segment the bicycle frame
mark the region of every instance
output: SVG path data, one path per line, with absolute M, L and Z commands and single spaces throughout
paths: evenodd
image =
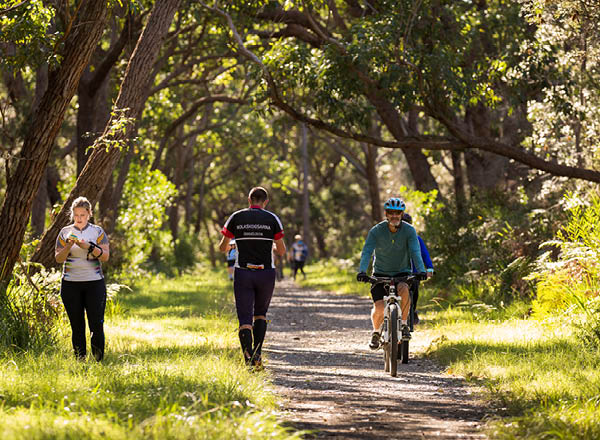
M 409 341 L 402 339 L 401 324 L 401 315 L 402 317 L 400 297 L 397 294 L 396 285 L 401 282 L 405 283 L 409 285 L 409 290 L 410 306 L 408 319 L 408 323 L 411 333 L 413 329 L 414 314 L 413 295 L 411 287 L 412 283 L 419 279 L 423 279 L 423 274 L 413 274 L 399 277 L 370 277 L 369 281 L 372 284 L 382 283 L 386 285 L 387 294 L 383 299 L 385 306 L 383 328 L 381 332 L 381 337 L 384 354 L 384 358 L 385 372 L 389 372 L 394 378 L 397 374 L 397 363 L 399 359 L 404 363 L 408 363 Z M 401 353 L 397 352 L 401 349 Z

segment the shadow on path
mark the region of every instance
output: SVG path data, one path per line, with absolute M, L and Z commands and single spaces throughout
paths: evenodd
M 383 371 L 383 356 L 381 351 L 372 352 L 366 347 L 370 336 L 370 299 L 327 292 L 301 289 L 288 281 L 278 283 L 269 313 L 270 325 L 265 348 L 268 358 L 268 370 L 272 372 L 276 392 L 285 397 L 286 420 L 295 428 L 311 431 L 306 438 L 367 439 L 420 439 L 429 438 L 456 439 L 478 439 L 486 437 L 480 432 L 481 421 L 485 415 L 485 408 L 473 395 L 463 380 L 446 375 L 436 363 L 427 358 L 411 357 L 409 364 L 399 364 L 398 377 L 394 378 Z M 411 342 L 411 356 L 426 344 L 416 331 Z

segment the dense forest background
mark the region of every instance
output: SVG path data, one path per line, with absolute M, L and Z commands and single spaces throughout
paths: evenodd
M 382 218 L 382 203 L 390 195 L 404 198 L 434 261 L 439 292 L 496 303 L 536 297 L 536 277 L 565 254 L 564 243 L 583 243 L 582 234 L 593 233 L 586 250 L 594 249 L 593 216 L 588 224 L 572 225 L 597 204 L 600 122 L 600 5 L 596 2 L 568 0 L 424 0 L 188 1 L 184 0 L 90 1 L 0 1 L 0 198 L 1 279 L 6 284 L 36 271 L 54 268 L 54 244 L 58 230 L 67 224 L 70 201 L 83 194 L 95 205 L 94 221 L 104 227 L 111 239 L 111 257 L 106 271 L 112 279 L 129 281 L 154 271 L 175 275 L 201 262 L 221 266 L 223 257 L 215 251 L 221 226 L 231 212 L 245 206 L 248 188 L 259 184 L 270 189 L 270 209 L 281 216 L 288 238 L 301 232 L 315 260 L 331 260 L 341 268 L 354 268 L 367 230 Z

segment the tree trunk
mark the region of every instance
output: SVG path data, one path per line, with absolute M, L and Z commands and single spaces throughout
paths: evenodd
M 189 158 L 187 162 L 187 167 L 188 173 L 184 207 L 185 205 L 185 229 L 187 233 L 191 232 L 192 218 L 192 206 L 193 192 L 195 177 L 195 158 L 192 152 L 192 148 L 190 148 Z
M 369 196 L 371 204 L 371 214 L 373 222 L 377 223 L 381 221 L 383 218 L 382 208 L 379 184 L 377 170 L 377 147 L 366 144 L 362 144 L 362 147 L 365 154 L 366 162 L 366 177 L 368 185 Z
M 307 127 L 303 122 L 300 127 L 301 131 L 301 140 L 302 162 L 303 176 L 302 199 L 303 238 L 303 240 L 308 246 L 311 242 L 310 205 L 309 203 L 310 195 L 309 189 L 310 177 L 310 163 L 308 151 L 308 144 Z
M 92 61 L 82 76 L 78 89 L 78 104 L 76 132 L 77 136 L 77 176 L 81 173 L 91 152 L 89 149 L 106 125 L 110 118 L 109 82 L 110 74 L 131 38 L 137 38 L 140 30 L 140 19 L 129 14 L 118 38 L 112 44 L 108 51 L 96 50 Z
M 76 90 L 80 78 L 102 34 L 108 14 L 108 9 L 105 2 L 88 0 L 83 2 L 73 26 L 66 36 L 62 53 L 62 61 L 58 69 L 49 73 L 48 89 L 41 100 L 40 105 L 32 115 L 31 129 L 25 138 L 15 171 L 7 185 L 6 196 L 0 212 L 0 254 L 0 281 L 6 281 L 11 276 L 21 248 L 26 227 L 34 197 L 38 189 L 49 159 L 56 136 L 64 118 L 65 113 Z
M 465 184 L 460 152 L 455 150 L 454 149 L 451 153 L 453 172 L 454 186 L 455 200 L 457 215 L 459 219 L 463 217 L 465 212 L 466 206 Z
M 505 173 L 509 162 L 508 158 L 484 151 L 479 151 L 471 149 L 465 151 L 465 160 L 467 175 L 471 190 L 473 194 L 477 189 L 490 190 L 498 188 L 504 181 Z M 486 138 L 491 138 L 489 110 L 482 104 L 479 104 L 475 107 L 468 107 L 465 114 L 465 120 L 472 134 Z
M 130 145 L 126 154 L 121 163 L 117 180 L 110 194 L 110 200 L 105 200 L 106 207 L 104 210 L 101 203 L 102 225 L 108 235 L 114 231 L 119 212 L 119 204 L 121 200 L 125 183 L 134 154 L 134 149 L 133 145 Z M 106 187 L 103 193 L 103 197 L 106 192 Z
M 40 184 L 32 205 L 31 214 L 31 222 L 33 237 L 38 238 L 43 234 L 45 227 L 45 223 L 46 207 L 48 198 L 47 183 L 47 173 L 45 171 L 40 182 Z
M 174 245 L 176 244 L 179 233 L 179 222 L 180 218 L 179 213 L 180 206 L 182 199 L 182 191 L 184 176 L 185 159 L 186 153 L 185 146 L 180 141 L 176 141 L 176 145 L 174 151 L 175 155 L 174 159 L 175 163 L 173 169 L 173 176 L 172 180 L 177 191 L 177 194 L 168 210 L 169 221 L 168 221 Z
M 121 155 L 121 150 L 114 145 L 123 145 L 135 130 L 136 122 L 141 115 L 147 96 L 147 90 L 152 79 L 153 68 L 164 38 L 179 4 L 181 0 L 157 0 L 152 10 L 145 28 L 140 37 L 128 64 L 114 108 L 115 112 L 104 131 L 103 142 L 95 148 L 78 178 L 74 187 L 51 226 L 44 235 L 33 257 L 33 261 L 39 262 L 48 267 L 55 265 L 54 254 L 54 241 L 61 228 L 68 224 L 70 204 L 77 196 L 86 196 L 94 206 Z M 124 130 L 111 130 L 111 126 L 122 117 L 129 119 Z
M 422 151 L 410 148 L 401 148 L 404 154 L 410 171 L 417 190 L 427 192 L 438 188 L 437 183 L 431 172 L 431 167 Z M 371 103 L 375 106 L 378 114 L 388 130 L 398 140 L 402 140 L 405 136 L 402 126 L 401 118 L 398 112 L 391 102 L 381 96 L 382 91 L 372 89 L 367 91 L 366 95 Z
M 208 239 L 208 245 L 209 259 L 213 268 L 217 268 L 217 259 L 215 251 L 215 246 L 212 242 L 212 238 L 211 236 L 209 227 L 205 217 L 202 218 L 202 223 L 206 231 L 206 235 Z

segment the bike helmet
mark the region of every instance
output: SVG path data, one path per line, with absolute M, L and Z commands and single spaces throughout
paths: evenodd
M 405 203 L 400 198 L 392 197 L 387 200 L 384 204 L 384 210 L 391 210 L 404 211 L 406 207 Z

